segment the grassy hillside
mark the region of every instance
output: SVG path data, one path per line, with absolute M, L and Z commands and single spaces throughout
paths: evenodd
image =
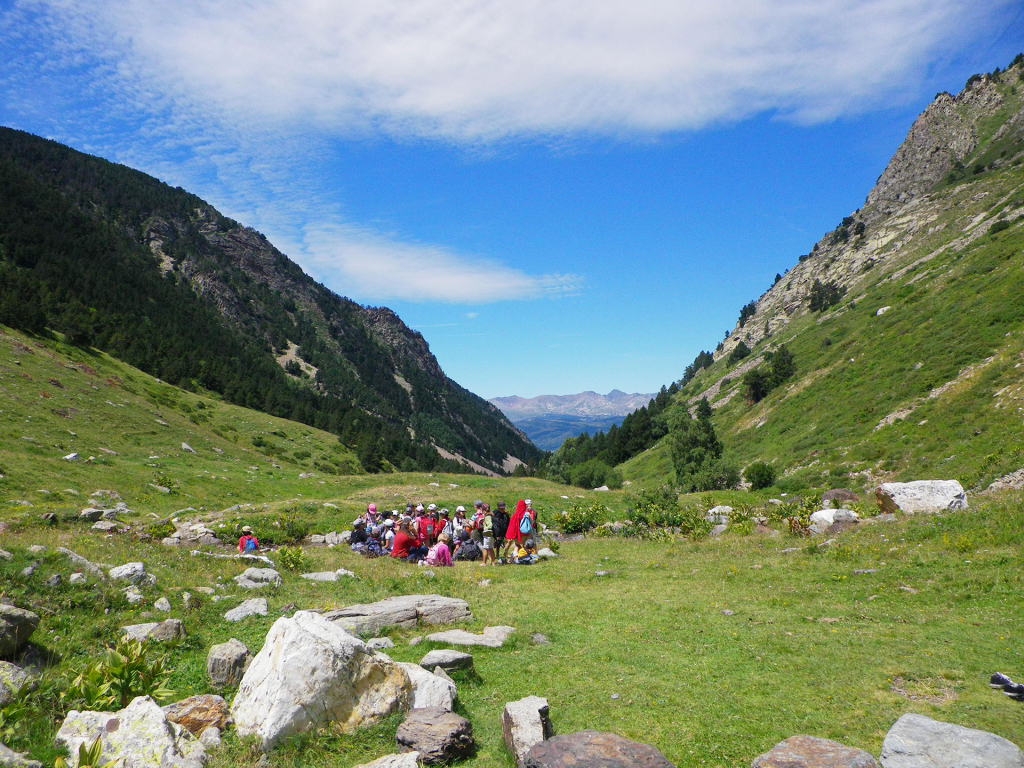
M 842 485 L 867 486 L 884 479 L 957 478 L 967 487 L 980 488 L 1024 464 L 1024 146 L 1022 99 L 1012 84 L 994 81 L 983 84 L 1000 106 L 990 116 L 975 118 L 978 146 L 947 174 L 943 173 L 931 191 L 900 204 L 872 202 L 823 240 L 751 308 L 756 306 L 714 355 L 714 363 L 698 373 L 676 397 L 672 408 L 689 408 L 705 397 L 715 410 L 714 421 L 729 457 L 742 467 L 758 459 L 773 464 L 784 477 L 780 489 Z M 784 344 L 795 356 L 797 374 L 756 404 L 749 403 L 743 373 Z M 672 481 L 672 466 L 663 442 L 619 466 L 624 478 L 645 485 Z M 808 298 L 811 281 L 835 285 L 843 296 L 824 311 L 811 311 Z M 730 354 L 742 340 L 752 354 L 731 364 Z M 887 178 L 900 175 L 890 167 Z

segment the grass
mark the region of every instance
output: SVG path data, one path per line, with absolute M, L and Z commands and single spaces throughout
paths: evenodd
M 436 569 L 436 579 L 388 558 L 366 560 L 345 550 L 307 549 L 309 570 L 349 568 L 360 578 L 331 584 L 310 583 L 285 570 L 283 588 L 269 596 L 270 616 L 230 625 L 219 617 L 248 596 L 230 581 L 244 566 L 122 537 L 93 536 L 77 521 L 47 526 L 26 511 L 8 510 L 2 544 L 15 558 L 0 565 L 4 596 L 43 615 L 34 642 L 52 661 L 44 676 L 47 706 L 16 746 L 47 762 L 56 756 L 51 740 L 60 717 L 59 689 L 127 624 L 146 620 L 157 597 L 167 596 L 189 636 L 168 650 L 177 697 L 210 691 L 204 667 L 208 646 L 235 636 L 257 651 L 269 627 L 287 605 L 318 609 L 374 600 L 395 594 L 438 593 L 467 599 L 475 616 L 471 629 L 506 623 L 519 629 L 504 649 L 474 649 L 478 679 L 460 681 L 458 711 L 472 721 L 479 751 L 467 766 L 512 766 L 501 740 L 500 715 L 505 703 L 531 694 L 548 697 L 558 734 L 592 727 L 655 745 L 678 766 L 743 765 L 787 736 L 804 733 L 838 740 L 878 754 L 885 732 L 902 713 L 910 712 L 989 731 L 1024 745 L 1020 705 L 987 688 L 987 677 L 995 670 L 1022 677 L 1020 592 L 1024 585 L 1024 495 L 974 501 L 970 512 L 863 525 L 825 552 L 783 533 L 777 538 L 729 533 L 716 540 L 653 542 L 603 537 L 562 545 L 560 559 L 526 567 Z M 270 755 L 271 766 L 354 766 L 392 751 L 398 717 L 355 736 L 314 733 L 286 745 Z M 110 585 L 45 587 L 44 580 L 53 573 L 71 575 L 68 562 L 52 551 L 62 544 L 99 563 L 143 560 L 158 579 L 143 605 L 131 608 Z M 211 768 L 256 766 L 260 756 L 252 744 L 229 733 Z M 231 598 L 184 612 L 181 593 L 208 585 Z M 418 661 L 433 645 L 408 646 L 412 630 L 393 630 L 395 661 Z M 542 631 L 554 644 L 536 647 L 529 638 Z M 19 573 L 33 559 L 42 564 L 32 577 Z M 26 551 L 33 543 L 49 547 L 41 558 Z M 875 575 L 853 575 L 863 568 L 879 568 Z M 394 486 L 378 485 L 378 497 Z

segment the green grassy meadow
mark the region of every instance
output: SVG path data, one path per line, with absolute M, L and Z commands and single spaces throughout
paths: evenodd
M 154 600 L 165 595 L 186 627 L 187 639 L 167 649 L 177 698 L 212 691 L 205 678 L 208 646 L 235 636 L 257 652 L 269 627 L 287 606 L 303 609 L 331 608 L 398 594 L 437 593 L 467 599 L 475 616 L 471 630 L 505 623 L 519 630 L 503 649 L 473 649 L 479 678 L 459 679 L 459 712 L 472 721 L 479 748 L 468 766 L 512 766 L 501 739 L 500 714 L 505 703 L 531 694 L 548 697 L 556 733 L 592 728 L 653 744 L 678 766 L 740 766 L 787 736 L 802 733 L 831 738 L 878 754 L 885 732 L 902 713 L 910 712 L 993 732 L 1024 745 L 1022 705 L 987 687 L 988 676 L 997 670 L 1024 679 L 1020 637 L 1024 615 L 1019 598 L 1024 582 L 1024 495 L 974 499 L 968 512 L 863 524 L 823 550 L 780 529 L 779 536 L 727 533 L 718 539 L 649 541 L 594 537 L 560 546 L 561 558 L 531 566 L 480 567 L 474 563 L 435 570 L 436 578 L 389 558 L 365 559 L 344 549 L 306 549 L 308 570 L 349 568 L 359 579 L 315 584 L 283 569 L 284 586 L 269 595 L 270 616 L 230 625 L 220 616 L 252 594 L 230 582 L 245 564 L 201 556 L 124 536 L 101 536 L 64 514 L 53 527 L 39 520 L 36 509 L 8 508 L 0 517 L 7 525 L 0 544 L 15 557 L 0 564 L 4 597 L 43 616 L 33 640 L 48 661 L 35 715 L 14 745 L 49 763 L 57 754 L 50 742 L 68 703 L 58 696 L 72 676 L 116 637 L 119 626 L 150 620 Z M 353 766 L 391 752 L 397 718 L 351 737 L 325 731 L 296 740 L 269 755 L 273 767 Z M 115 564 L 141 559 L 158 579 L 143 605 L 131 607 L 110 584 L 67 585 L 72 565 L 53 550 L 61 544 L 96 562 Z M 260 752 L 229 732 L 210 766 L 257 766 Z M 389 631 L 397 646 L 388 655 L 399 661 L 419 661 L 432 644 L 407 645 L 418 630 Z M 181 594 L 204 585 L 231 597 L 184 612 Z M 347 499 L 352 504 L 412 486 L 383 485 L 352 485 Z M 511 498 L 524 488 L 506 480 L 472 490 Z M 317 533 L 336 527 L 329 508 L 313 518 Z M 58 572 L 65 584 L 50 589 L 43 581 Z M 553 645 L 533 645 L 531 635 L 545 633 Z M 30 578 L 20 573 L 32 560 L 41 565 Z M 27 553 L 35 543 L 49 547 L 42 557 Z M 880 569 L 872 575 L 854 575 L 857 569 Z

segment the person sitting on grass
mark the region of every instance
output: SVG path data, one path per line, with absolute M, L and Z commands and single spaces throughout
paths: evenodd
M 242 535 L 239 540 L 238 545 L 238 550 L 240 554 L 254 554 L 258 551 L 259 545 L 257 538 L 252 534 L 252 530 L 250 526 L 243 526 L 242 531 Z
M 385 553 L 390 554 L 395 536 L 394 523 L 392 519 L 385 519 L 383 523 L 382 544 L 383 550 Z
M 415 563 L 427 554 L 427 549 L 418 545 L 418 541 L 411 528 L 411 526 L 408 522 L 404 521 L 400 524 L 398 532 L 395 534 L 391 556 L 395 558 Z
M 423 565 L 443 567 L 450 567 L 454 565 L 448 545 L 449 540 L 447 535 L 442 533 L 438 538 L 438 543 L 431 548 L 424 559 L 418 564 Z

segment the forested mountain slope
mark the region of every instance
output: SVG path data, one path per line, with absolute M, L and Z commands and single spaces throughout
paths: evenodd
M 60 330 L 74 343 L 95 346 L 143 370 L 182 387 L 217 392 L 231 402 L 333 432 L 354 449 L 369 472 L 385 467 L 458 470 L 467 466 L 440 453 L 466 459 L 485 471 L 503 472 L 519 461 L 535 465 L 541 453 L 493 406 L 446 378 L 422 337 L 386 308 L 367 308 L 339 296 L 314 281 L 257 232 L 227 218 L 199 198 L 144 174 L 22 132 L 0 128 L 0 323 L 31 331 Z
M 660 442 L 635 453 L 617 468 L 624 479 L 647 484 L 673 481 L 671 425 L 707 398 L 726 459 L 740 469 L 756 461 L 768 462 L 779 472 L 781 489 L 845 484 L 863 486 L 888 478 L 953 477 L 977 489 L 1024 463 L 1024 94 L 1024 56 L 1006 71 L 972 77 L 960 95 L 940 94 L 917 120 L 861 208 L 845 219 L 758 299 L 743 307 L 739 321 L 713 354 L 704 353 L 690 366 L 671 405 L 654 419 L 650 430 Z M 591 448 L 571 440 L 552 458 L 556 462 Z

